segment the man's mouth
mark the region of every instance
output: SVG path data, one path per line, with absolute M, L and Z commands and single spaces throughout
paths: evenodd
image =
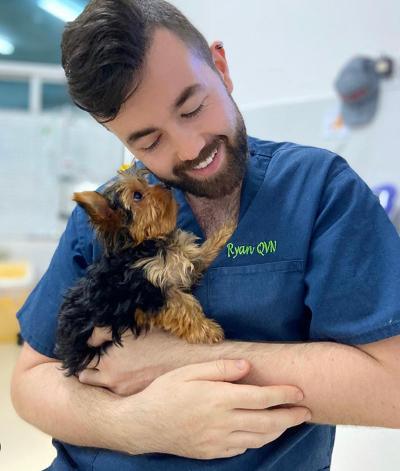
M 198 170 L 203 169 L 209 166 L 214 160 L 218 152 L 218 148 L 216 148 L 210 155 L 209 157 L 199 164 L 197 166 L 193 167 L 194 170 Z
M 212 175 L 219 170 L 222 160 L 223 160 L 222 143 L 219 143 L 217 147 L 212 151 L 208 157 L 199 164 L 189 170 L 188 172 L 194 176 L 202 176 L 206 177 Z

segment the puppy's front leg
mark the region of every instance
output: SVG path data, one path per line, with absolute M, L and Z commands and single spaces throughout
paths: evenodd
M 225 224 L 207 239 L 199 248 L 199 260 L 196 261 L 196 267 L 200 273 L 206 270 L 211 264 L 215 259 L 221 250 L 229 240 L 236 228 L 236 224 L 232 223 Z
M 224 334 L 222 328 L 213 320 L 206 317 L 198 300 L 190 294 L 179 290 L 173 290 L 172 294 L 167 301 L 166 307 L 152 320 L 152 324 L 165 330 L 185 340 L 190 343 L 218 343 L 224 339 Z

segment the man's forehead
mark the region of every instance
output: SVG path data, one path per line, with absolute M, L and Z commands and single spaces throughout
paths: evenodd
M 192 96 L 207 88 L 209 69 L 204 61 L 195 54 L 174 34 L 164 29 L 155 31 L 153 41 L 148 53 L 139 81 L 130 96 L 122 106 L 116 118 L 109 123 L 110 130 L 114 132 L 115 126 L 118 127 L 116 134 L 120 134 L 121 126 L 124 133 L 131 132 L 135 129 L 151 127 L 156 119 L 172 110 L 174 106 L 182 104 L 188 96 Z
M 145 76 L 142 82 L 142 86 L 138 87 L 131 95 L 122 106 L 120 111 L 114 120 L 109 122 L 111 130 L 116 126 L 128 127 L 129 131 L 138 126 L 147 127 L 152 126 L 153 122 L 163 116 L 167 117 L 177 111 L 187 103 L 189 103 L 192 98 L 200 95 L 208 90 L 208 82 L 203 75 L 192 74 L 188 74 L 184 77 L 180 77 L 175 80 L 172 77 L 169 81 L 165 80 L 151 83 L 147 82 Z
M 193 81 L 195 75 L 201 78 L 210 66 L 206 62 L 199 52 L 194 50 L 193 47 L 189 46 L 174 33 L 164 28 L 154 31 L 152 42 L 145 59 L 143 67 L 142 79 L 139 88 L 144 87 L 150 83 L 156 87 L 160 87 L 160 82 L 164 87 L 169 85 L 178 84 L 182 78 L 181 89 L 188 84 L 183 81 Z
M 165 28 L 156 28 L 153 33 L 151 39 L 151 43 L 146 56 L 148 58 L 154 55 L 158 55 L 165 56 L 165 54 L 170 55 L 176 56 L 177 50 L 181 54 L 191 54 L 191 49 L 178 35 L 171 31 Z

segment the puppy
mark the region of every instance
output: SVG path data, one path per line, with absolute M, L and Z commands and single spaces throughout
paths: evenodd
M 176 228 L 178 207 L 170 189 L 162 184 L 150 185 L 144 177 L 144 173 L 139 171 L 135 174 L 123 173 L 101 194 L 97 192 L 87 192 L 75 193 L 73 199 L 84 207 L 104 250 L 101 260 L 88 267 L 86 276 L 67 292 L 59 313 L 55 352 L 61 361 L 66 376 L 75 375 L 86 368 L 93 359 L 101 356 L 110 344 L 122 345 L 121 335 L 129 329 L 137 338 L 142 330 L 146 332 L 154 326 L 159 327 L 191 343 L 216 343 L 225 338 L 222 329 L 215 321 L 205 317 L 200 302 L 189 292 L 229 239 L 235 228 L 233 224 L 224 226 L 201 245 L 196 243 L 197 236 Z M 113 340 L 96 347 L 87 344 L 95 327 L 108 327 Z

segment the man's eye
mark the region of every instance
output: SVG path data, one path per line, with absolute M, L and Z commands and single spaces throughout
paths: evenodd
M 156 141 L 153 142 L 150 146 L 143 148 L 144 151 L 149 152 L 156 148 L 158 145 L 160 141 L 160 137 L 158 137 Z
M 202 110 L 204 106 L 202 103 L 198 108 L 191 112 L 186 114 L 182 114 L 181 116 L 185 118 L 191 118 L 197 116 Z
M 186 119 L 196 117 L 202 111 L 204 107 L 204 103 L 203 103 L 197 108 L 191 112 L 186 114 L 182 114 L 181 116 Z M 150 146 L 146 147 L 145 146 L 142 150 L 146 152 L 150 152 L 156 148 L 159 144 L 160 142 L 161 136 L 159 136 L 156 141 L 153 142 Z

